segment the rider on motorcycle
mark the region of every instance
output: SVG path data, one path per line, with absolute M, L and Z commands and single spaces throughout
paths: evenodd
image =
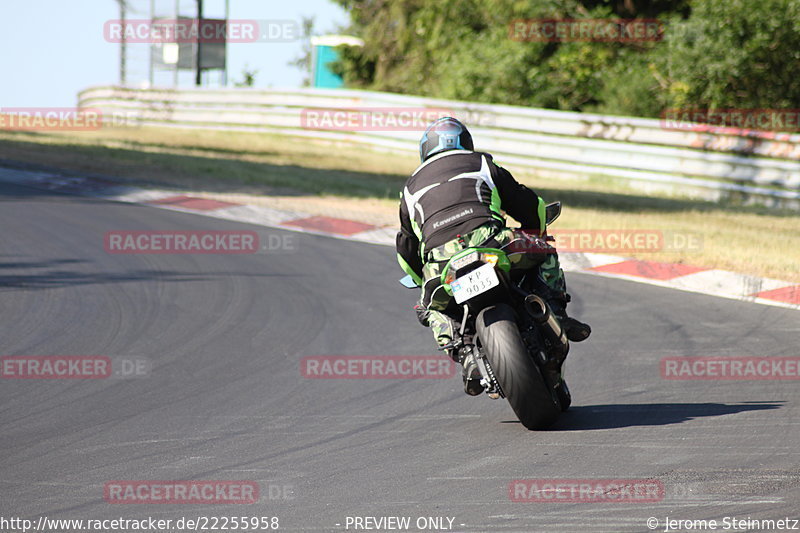
M 473 396 L 484 391 L 479 383 L 481 376 L 474 359 L 460 360 L 455 350 L 450 349 L 458 326 L 452 317 L 458 310 L 440 282 L 440 274 L 448 259 L 464 248 L 482 246 L 512 250 L 513 246 L 526 241 L 523 232 L 506 227 L 503 211 L 520 223 L 523 230 L 545 234 L 545 203 L 536 193 L 516 181 L 507 170 L 494 163 L 491 154 L 473 151 L 473 141 L 466 127 L 455 118 L 445 117 L 434 122 L 427 128 L 420 141 L 420 165 L 407 181 L 401 195 L 400 210 L 400 230 L 397 235 L 396 246 L 400 266 L 422 289 L 420 302 L 415 307 L 419 321 L 432 329 L 437 343 L 452 358 L 462 365 L 465 392 Z M 590 326 L 566 315 L 566 306 L 570 299 L 555 249 L 548 248 L 545 262 L 532 260 L 529 253 L 510 253 L 512 271 L 533 273 L 538 293 L 544 297 L 561 323 L 570 341 L 577 342 L 585 340 L 591 333 Z

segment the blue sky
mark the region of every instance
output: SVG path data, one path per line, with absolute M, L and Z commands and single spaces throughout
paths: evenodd
M 113 0 L 3 0 L 0 4 L 0 71 L 2 75 L 0 86 L 0 107 L 66 107 L 76 105 L 76 94 L 88 86 L 117 83 L 119 76 L 119 45 L 104 40 L 103 26 L 106 21 L 120 18 L 118 4 Z M 302 53 L 302 41 L 280 43 L 229 43 L 228 55 L 229 79 L 237 82 L 245 65 L 257 71 L 256 87 L 299 87 L 304 73 L 286 64 Z M 230 0 L 230 19 L 299 20 L 304 16 L 315 16 L 315 34 L 329 33 L 346 24 L 348 15 L 330 0 Z M 132 58 L 131 73 L 134 79 L 146 79 L 146 61 L 144 56 Z M 139 13 L 129 13 L 128 18 L 149 18 L 149 0 L 130 0 Z M 206 16 L 222 15 L 223 0 L 207 0 Z M 185 13 L 193 13 L 194 0 L 178 0 Z M 175 0 L 156 0 L 157 5 L 164 10 L 175 5 Z

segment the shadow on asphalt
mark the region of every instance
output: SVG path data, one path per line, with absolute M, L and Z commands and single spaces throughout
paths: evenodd
M 550 431 L 579 431 L 623 428 L 641 426 L 655 426 L 677 424 L 705 417 L 714 417 L 750 411 L 779 409 L 783 404 L 782 400 L 765 402 L 755 401 L 728 404 L 720 403 L 663 403 L 641 404 L 618 404 L 575 406 L 562 415 Z M 520 423 L 517 421 L 506 421 L 503 423 Z
M 772 402 L 747 402 L 727 404 L 723 403 L 664 403 L 642 404 L 623 404 L 575 406 L 563 415 L 552 429 L 558 431 L 612 429 L 639 426 L 653 426 L 677 424 L 705 417 L 714 417 L 750 411 L 779 409 L 784 402 Z
M 163 282 L 187 282 L 212 281 L 232 277 L 268 278 L 273 277 L 297 277 L 303 275 L 295 273 L 261 273 L 239 272 L 222 269 L 218 271 L 200 271 L 196 272 L 152 269 L 140 269 L 115 272 L 103 271 L 91 267 L 91 261 L 71 258 L 44 260 L 19 260 L 5 261 L 6 255 L 0 254 L 0 291 L 47 289 L 89 285 L 155 281 Z M 89 265 L 78 267 L 79 263 Z

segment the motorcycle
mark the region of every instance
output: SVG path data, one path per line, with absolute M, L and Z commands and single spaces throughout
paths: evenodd
M 569 342 L 561 325 L 544 298 L 547 288 L 540 279 L 511 270 L 507 251 L 489 247 L 464 248 L 450 258 L 441 272 L 440 280 L 446 292 L 453 297 L 460 314 L 460 327 L 452 343 L 442 348 L 461 357 L 474 356 L 481 375 L 480 384 L 491 399 L 506 398 L 522 425 L 531 430 L 545 429 L 554 423 L 560 414 L 571 405 L 571 394 L 562 373 L 562 366 L 569 349 Z M 526 233 L 525 249 L 538 252 L 537 256 L 544 262 L 551 238 Z M 546 206 L 546 227 L 557 219 L 561 211 L 560 201 Z M 399 281 L 408 288 L 419 288 L 409 275 Z

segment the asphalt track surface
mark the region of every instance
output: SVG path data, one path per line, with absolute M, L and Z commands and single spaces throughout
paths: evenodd
M 799 356 L 800 313 L 583 274 L 569 275 L 573 315 L 587 319 L 595 327 L 591 341 L 574 346 L 566 365 L 575 405 L 550 432 L 526 432 L 505 402 L 464 396 L 459 379 L 337 380 L 306 379 L 299 374 L 300 358 L 311 355 L 431 355 L 432 338 L 409 311 L 416 295 L 397 284 L 399 273 L 391 248 L 261 228 L 195 215 L 52 193 L 4 183 L 0 188 L 0 355 L 104 354 L 114 358 L 144 358 L 152 365 L 146 376 L 89 380 L 0 379 L 0 515 L 4 517 L 81 519 L 278 516 L 281 530 L 344 531 L 348 516 L 409 516 L 414 531 L 417 517 L 451 517 L 453 531 L 647 531 L 648 517 L 679 519 L 800 518 L 800 394 L 796 381 L 675 381 L 661 379 L 658 361 L 667 356 Z M 254 255 L 115 255 L 104 252 L 102 235 L 109 230 L 243 230 L 291 236 L 294 249 Z M 262 490 L 259 501 L 253 505 L 109 504 L 103 498 L 103 485 L 112 480 L 208 480 L 255 480 Z M 609 479 L 659 479 L 667 491 L 661 502 L 511 502 L 508 484 L 517 479 Z

